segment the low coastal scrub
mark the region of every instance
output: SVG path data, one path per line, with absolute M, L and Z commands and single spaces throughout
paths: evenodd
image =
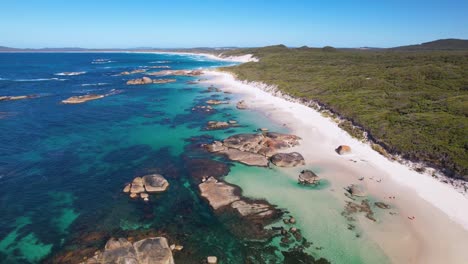
M 439 169 L 450 177 L 468 179 L 468 51 L 449 51 L 413 52 L 389 50 L 376 51 L 366 50 L 347 50 L 327 48 L 320 49 L 303 47 L 295 49 L 279 45 L 261 48 L 225 51 L 223 55 L 228 56 L 246 54 L 252 54 L 260 60 L 226 68 L 240 79 L 250 81 L 259 81 L 276 86 L 284 93 L 300 99 L 317 101 L 331 111 L 350 121 L 339 125 L 359 138 L 363 136 L 354 130 L 352 124 L 365 129 L 369 137 L 381 147 L 380 151 L 399 155 L 412 161 L 424 162 Z

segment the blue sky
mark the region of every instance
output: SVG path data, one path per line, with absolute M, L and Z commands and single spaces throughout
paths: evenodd
M 226 1 L 204 0 L 151 0 L 112 0 L 0 0 L 0 46 L 25 47 L 80 47 L 95 48 L 160 47 L 240 46 L 245 47 L 284 44 L 290 46 L 300 46 L 305 45 L 318 47 L 328 45 L 339 47 L 359 47 L 364 46 L 387 47 L 418 43 L 443 38 L 459 38 L 468 39 L 468 0 L 413 1 L 409 0 L 338 1 L 288 0 L 232 0 Z

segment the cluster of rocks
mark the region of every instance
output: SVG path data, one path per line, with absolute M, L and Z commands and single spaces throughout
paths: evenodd
M 285 134 L 270 132 L 265 133 L 247 134 L 239 134 L 231 136 L 222 141 L 214 141 L 213 143 L 203 145 L 209 152 L 226 155 L 231 160 L 240 162 L 247 165 L 264 167 L 268 166 L 270 160 L 277 166 L 291 167 L 305 164 L 302 155 L 296 152 L 290 153 L 277 153 L 279 150 L 292 147 L 298 145 L 300 138 L 294 135 Z
M 296 241 L 300 242 L 303 238 L 300 229 L 297 228 L 293 226 L 288 229 L 284 227 L 279 228 L 281 236 L 281 241 L 280 245 L 284 247 L 286 247 L 294 241 L 291 238 L 292 235 Z M 296 224 L 296 220 L 294 217 L 290 216 L 288 218 L 284 218 L 283 220 L 284 224 L 288 225 L 292 225 Z
M 236 105 L 236 108 L 239 109 L 247 109 L 248 107 L 244 100 L 239 101 Z
M 213 86 L 211 86 L 207 88 L 207 92 L 221 92 L 221 90 L 220 89 Z
M 140 73 L 144 73 L 148 70 L 144 69 L 135 69 L 137 70 L 129 71 L 125 71 L 120 73 L 119 75 L 128 75 Z
M 237 123 L 238 122 L 234 120 L 230 120 L 226 122 L 224 121 L 208 121 L 207 124 L 206 129 L 209 130 L 214 130 L 225 129 L 231 127 L 238 126 Z
M 104 98 L 107 95 L 97 94 L 87 94 L 89 95 L 73 96 L 67 99 L 60 101 L 64 104 L 77 104 L 82 103 L 93 100 Z
M 40 97 L 37 95 L 32 94 L 34 95 L 28 95 L 12 96 L 0 96 L 0 101 L 10 101 L 17 100 L 30 99 Z
M 351 152 L 351 147 L 350 147 L 346 145 L 340 145 L 339 147 L 335 149 L 336 152 L 341 155 L 350 154 Z
M 152 79 L 148 77 L 145 76 L 145 77 L 129 80 L 125 83 L 128 85 L 137 85 L 154 84 L 160 84 L 174 82 L 177 80 L 175 79 Z
M 161 71 L 148 73 L 148 75 L 157 76 L 198 76 L 203 74 L 203 71 L 199 70 L 163 70 L 165 71 Z
M 208 105 L 200 105 L 196 106 L 191 109 L 193 113 L 194 112 L 209 113 L 211 113 L 215 111 L 212 106 Z
M 210 105 L 217 105 L 222 104 L 226 104 L 230 103 L 228 101 L 224 101 L 212 99 L 208 100 L 205 102 Z
M 127 184 L 122 192 L 129 193 L 131 198 L 137 198 L 139 197 L 145 201 L 149 201 L 149 193 L 158 193 L 166 191 L 169 186 L 168 181 L 162 176 L 158 174 L 152 174 L 141 177 L 137 177 L 133 179 L 132 183 Z
M 370 220 L 375 221 L 373 222 L 377 221 L 374 217 L 374 213 L 372 210 L 368 200 L 364 199 L 365 200 L 362 200 L 360 204 L 349 201 L 346 202 L 345 210 L 342 213 L 343 217 L 344 215 L 348 221 L 353 221 L 355 220 L 353 216 L 354 214 L 359 213 L 364 213 L 366 217 Z
M 299 184 L 308 185 L 316 185 L 318 184 L 320 179 L 319 178 L 313 171 L 309 170 L 304 170 L 299 174 L 298 179 Z
M 172 251 L 168 244 L 167 238 L 161 237 L 154 237 L 152 238 L 148 238 L 132 243 L 124 238 L 117 238 L 119 239 L 112 238 L 106 243 L 104 250 L 96 252 L 94 256 L 85 260 L 82 264 L 116 263 L 143 264 L 174 264 L 174 261 Z

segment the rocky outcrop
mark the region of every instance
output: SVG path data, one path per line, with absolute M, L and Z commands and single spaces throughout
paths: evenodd
M 218 263 L 217 258 L 216 256 L 211 256 L 207 257 L 207 263 L 210 264 L 216 264 Z
M 351 152 L 351 147 L 350 147 L 346 145 L 340 145 L 339 147 L 335 149 L 336 152 L 341 155 L 350 154 Z
M 202 197 L 206 199 L 211 207 L 220 218 L 220 220 L 226 224 L 233 233 L 243 238 L 260 239 L 264 239 L 268 238 L 272 235 L 269 230 L 263 228 L 278 218 L 282 212 L 275 208 L 266 201 L 256 201 L 242 197 L 240 188 L 226 183 L 213 177 L 209 177 L 199 184 L 199 189 Z
M 215 210 L 228 205 L 235 201 L 239 200 L 240 198 L 235 192 L 236 188 L 232 186 L 217 180 L 213 177 L 209 177 L 206 181 L 199 184 L 199 188 L 202 196 L 207 199 L 211 207 Z
M 210 130 L 214 130 L 223 129 L 230 127 L 230 124 L 228 122 L 218 121 L 209 121 L 207 124 L 206 129 Z
M 155 193 L 162 192 L 166 191 L 169 186 L 169 184 L 167 180 L 162 176 L 158 174 L 154 174 L 150 175 L 147 175 L 143 177 L 143 182 L 146 192 L 151 193 Z
M 140 85 L 149 84 L 153 83 L 153 80 L 151 78 L 147 77 L 141 77 L 143 78 L 139 78 L 127 81 L 126 85 Z
M 294 167 L 302 165 L 305 165 L 305 161 L 303 157 L 300 153 L 296 152 L 291 152 L 293 153 L 279 153 L 275 154 L 270 158 L 271 162 L 277 166 L 282 167 Z
M 220 152 L 224 154 L 231 160 L 236 161 L 237 161 L 247 165 L 252 166 L 267 167 L 269 162 L 268 163 L 268 159 L 265 156 L 251 152 L 243 151 L 238 150 L 238 149 L 229 148 Z
M 89 94 L 87 95 L 77 96 L 73 96 L 69 98 L 62 101 L 60 101 L 64 104 L 77 104 L 82 103 L 93 100 L 100 99 L 106 97 L 106 95 L 93 94 Z
M 233 209 L 242 217 L 253 217 L 258 218 L 269 217 L 278 212 L 269 204 L 265 202 L 253 202 L 241 197 L 239 188 L 218 180 L 213 177 L 210 177 L 200 184 L 199 187 L 202 197 L 207 199 L 211 207 L 215 210 L 228 206 Z
M 298 181 L 301 184 L 307 185 L 312 184 L 314 185 L 319 183 L 319 178 L 313 171 L 309 170 L 304 170 L 299 174 Z
M 268 132 L 269 133 L 247 134 L 239 134 L 228 137 L 223 142 L 217 141 L 203 146 L 210 152 L 226 155 L 229 159 L 253 166 L 268 166 L 268 157 L 272 156 L 279 150 L 292 147 L 299 144 L 299 137 L 292 135 Z
M 118 75 L 128 75 L 140 73 L 144 73 L 148 70 L 144 69 L 136 69 L 138 70 L 128 71 L 122 72 Z
M 227 122 L 223 121 L 208 121 L 206 128 L 208 130 L 214 130 L 225 129 L 238 126 L 237 123 L 237 121 L 231 120 Z
M 212 99 L 208 100 L 205 102 L 210 105 L 217 105 L 222 104 L 226 104 L 230 103 L 228 101 L 224 101 Z
M 239 101 L 236 105 L 236 108 L 239 109 L 247 109 L 248 107 L 244 100 Z
M 157 76 L 198 76 L 203 74 L 203 71 L 199 70 L 164 70 L 162 71 L 147 73 L 148 75 Z
M 168 181 L 162 176 L 158 174 L 152 174 L 141 177 L 135 177 L 132 182 L 133 183 L 127 184 L 124 188 L 122 192 L 129 193 L 131 198 L 137 198 L 139 197 L 148 202 L 149 198 L 148 193 L 158 193 L 166 191 L 169 186 Z
M 133 244 L 127 240 L 123 238 L 116 239 L 112 238 L 107 242 L 103 251 L 98 251 L 93 257 L 86 260 L 83 264 L 111 263 L 122 264 L 174 264 L 174 261 L 171 250 L 165 237 L 155 237 L 141 240 L 134 243 Z
M 152 79 L 148 77 L 144 77 L 130 80 L 125 83 L 128 85 L 137 85 L 154 84 L 160 84 L 174 82 L 177 80 L 175 79 Z
M 40 97 L 37 95 L 32 94 L 34 95 L 29 95 L 13 96 L 0 96 L 0 101 L 8 101 L 19 100 L 30 99 Z

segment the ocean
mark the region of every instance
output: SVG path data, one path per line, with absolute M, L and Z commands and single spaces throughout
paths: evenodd
M 270 131 L 289 132 L 286 128 L 269 120 L 263 113 L 255 111 L 239 111 L 235 106 L 241 95 L 209 90 L 206 84 L 196 82 L 204 76 L 171 76 L 176 82 L 161 84 L 139 85 L 126 85 L 127 80 L 142 77 L 144 72 L 121 76 L 121 72 L 143 69 L 152 72 L 165 70 L 214 68 L 235 64 L 194 55 L 127 53 L 0 53 L 0 96 L 35 95 L 33 98 L 0 102 L 0 263 L 75 263 L 101 249 L 110 237 L 122 237 L 133 239 L 162 235 L 175 243 L 183 245 L 185 249 L 174 254 L 176 263 L 198 263 L 207 256 L 216 255 L 222 263 L 283 263 L 285 258 L 277 237 L 271 241 L 247 241 L 231 232 L 225 220 L 220 219 L 200 196 L 197 187 L 191 180 L 192 171 L 212 157 L 199 150 L 199 144 L 241 133 L 252 133 L 261 127 L 268 127 Z M 320 203 L 317 209 L 303 214 L 318 223 L 302 221 L 306 239 L 315 244 L 306 248 L 305 252 L 317 258 L 324 257 L 335 263 L 375 263 L 387 260 L 373 243 L 355 241 L 355 233 L 339 234 L 337 230 L 346 229 L 347 223 L 340 213 L 341 208 L 323 191 L 330 188 L 330 183 L 324 183 L 313 195 Z M 285 210 L 291 210 L 300 221 L 303 207 L 291 208 L 310 194 L 276 169 L 248 167 L 217 158 L 216 162 L 223 163 L 229 173 L 225 180 L 243 188 L 247 196 L 267 200 Z M 170 182 L 169 190 L 150 198 L 149 202 L 131 199 L 121 190 L 135 177 L 158 172 Z M 241 125 L 224 130 L 205 130 L 206 123 L 211 120 L 236 120 Z M 109 93 L 106 97 L 80 104 L 63 104 L 60 102 L 72 96 Z M 193 110 L 210 99 L 227 100 L 233 103 L 213 106 L 215 110 L 209 113 Z M 274 195 L 281 191 L 281 187 L 286 187 L 291 196 Z

